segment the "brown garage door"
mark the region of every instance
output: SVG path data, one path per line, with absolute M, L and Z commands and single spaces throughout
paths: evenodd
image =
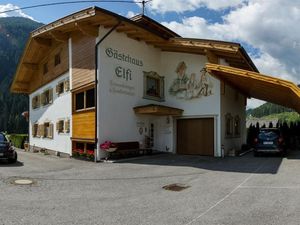
M 201 119 L 181 119 L 177 120 L 177 153 L 179 154 L 202 155 L 214 156 L 214 118 L 203 118 Z

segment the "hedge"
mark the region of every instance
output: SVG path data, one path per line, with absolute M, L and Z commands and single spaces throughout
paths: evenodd
M 12 142 L 13 146 L 14 146 L 18 148 L 22 148 L 23 150 L 24 146 L 24 143 L 27 138 L 28 140 L 28 135 L 26 134 L 10 134 L 6 136 L 8 137 L 7 138 Z

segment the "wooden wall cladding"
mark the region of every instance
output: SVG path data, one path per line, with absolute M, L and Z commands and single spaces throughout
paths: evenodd
M 40 87 L 48 83 L 63 74 L 69 70 L 69 61 L 68 46 L 68 42 L 63 42 L 65 43 L 57 43 L 53 45 L 53 46 L 45 58 L 38 64 L 38 68 L 34 75 L 34 79 L 31 79 L 30 84 L 30 93 L 31 93 Z M 59 64 L 55 66 L 55 55 L 58 55 L 56 54 L 60 54 L 60 62 Z M 48 72 L 44 74 L 44 65 L 47 64 L 48 70 Z
M 95 54 L 94 49 L 96 41 L 95 37 L 90 36 L 86 36 L 77 34 L 72 36 L 72 71 L 72 89 L 76 89 L 91 83 L 95 81 Z
M 95 110 L 88 110 L 90 111 L 77 112 L 72 115 L 72 121 L 73 119 L 72 125 L 73 123 L 72 130 L 72 138 L 74 139 L 78 138 L 79 139 L 94 139 L 95 137 Z

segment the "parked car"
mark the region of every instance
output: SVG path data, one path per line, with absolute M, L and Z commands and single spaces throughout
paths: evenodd
M 261 128 L 258 135 L 255 139 L 254 142 L 254 156 L 257 156 L 264 153 L 275 153 L 280 154 L 284 156 L 287 152 L 286 144 L 284 138 L 282 134 L 278 128 Z
M 15 163 L 17 160 L 17 153 L 14 149 L 10 142 L 9 141 L 3 133 L 0 133 L 0 160 L 6 160 L 10 163 Z

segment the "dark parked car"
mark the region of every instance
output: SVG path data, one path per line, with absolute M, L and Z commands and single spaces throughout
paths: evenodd
M 261 128 L 258 135 L 255 139 L 254 142 L 254 156 L 257 156 L 263 153 L 275 153 L 280 154 L 284 156 L 287 152 L 286 144 L 283 136 L 279 129 L 275 128 Z
M 13 147 L 4 134 L 0 133 L 0 160 L 4 159 L 5 160 L 6 160 L 10 163 L 15 163 L 17 160 L 17 153 L 14 149 Z

